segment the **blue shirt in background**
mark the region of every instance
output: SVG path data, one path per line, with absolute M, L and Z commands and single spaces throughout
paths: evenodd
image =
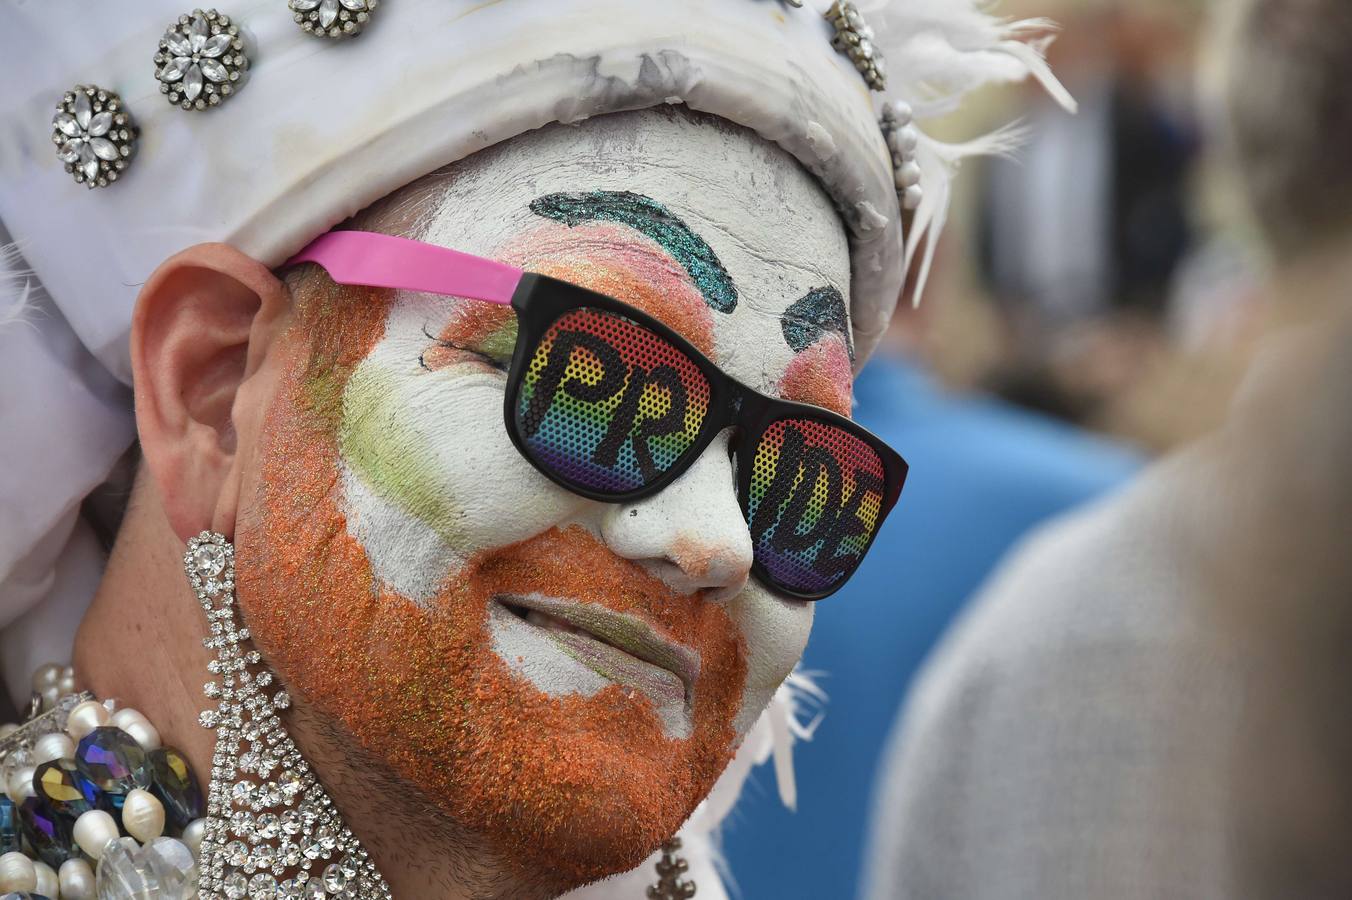
M 1070 426 L 981 396 L 946 393 L 918 368 L 896 356 L 878 356 L 857 379 L 855 418 L 900 452 L 911 466 L 904 493 L 862 565 L 845 588 L 819 604 L 803 666 L 831 697 L 813 741 L 795 746 L 798 812 L 781 807 L 771 766 L 760 767 L 747 783 L 740 802 L 724 825 L 724 849 L 736 888 L 743 900 L 850 900 L 856 896 L 877 766 L 889 729 L 914 673 L 947 625 L 1014 542 L 1035 525 L 1126 481 L 1140 467 L 1138 458 L 1120 446 Z

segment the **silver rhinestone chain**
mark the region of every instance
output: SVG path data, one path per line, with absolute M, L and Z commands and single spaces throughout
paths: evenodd
M 184 560 L 188 578 L 207 616 L 210 632 L 203 645 L 217 652 L 207 669 L 217 678 L 204 686 L 205 696 L 218 701 L 217 708 L 200 713 L 201 725 L 218 731 L 208 793 L 207 820 L 199 857 L 199 897 L 241 899 L 340 897 L 352 900 L 391 900 L 391 891 L 368 854 L 349 829 L 277 715 L 291 704 L 286 690 L 264 693 L 274 680 L 257 650 L 248 648 L 249 630 L 240 623 L 235 606 L 234 549 L 221 534 L 205 532 L 189 541 Z

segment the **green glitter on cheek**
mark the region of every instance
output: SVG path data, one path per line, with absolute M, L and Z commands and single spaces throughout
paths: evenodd
M 426 524 L 450 544 L 458 546 L 464 539 L 459 523 L 462 517 L 446 489 L 444 476 L 435 465 L 436 456 L 421 445 L 426 438 L 408 422 L 410 404 L 397 388 L 396 376 L 369 360 L 356 368 L 343 396 L 342 418 L 338 433 L 338 444 L 343 460 L 373 492 Z
M 511 360 L 516 344 L 518 336 L 518 324 L 515 317 L 488 336 L 477 345 L 476 350 L 493 359 L 507 363 Z

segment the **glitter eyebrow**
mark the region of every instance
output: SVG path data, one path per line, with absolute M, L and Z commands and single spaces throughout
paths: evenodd
M 609 221 L 627 226 L 656 242 L 681 265 L 699 289 L 709 307 L 719 312 L 730 313 L 736 308 L 739 296 L 734 281 L 710 246 L 681 220 L 659 202 L 647 196 L 627 191 L 598 191 L 576 193 L 553 193 L 536 198 L 528 206 L 535 214 L 572 227 L 588 222 Z
M 850 360 L 854 360 L 854 349 L 850 334 L 845 302 L 841 292 L 833 287 L 827 286 L 813 289 L 786 309 L 781 316 L 781 327 L 786 342 L 795 353 L 801 352 L 816 342 L 826 332 L 836 332 L 844 339 Z

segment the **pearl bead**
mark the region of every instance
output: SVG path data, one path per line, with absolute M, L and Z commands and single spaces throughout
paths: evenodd
M 206 819 L 195 819 L 184 828 L 181 839 L 188 848 L 195 858 L 199 857 L 201 844 L 204 837 Z
M 101 704 L 96 701 L 90 700 L 79 704 L 71 710 L 67 723 L 67 732 L 73 740 L 78 742 L 95 729 L 108 723 L 110 715 L 108 710 Z
M 59 892 L 61 900 L 95 900 L 95 874 L 90 864 L 82 859 L 71 859 L 62 864 L 58 873 L 59 883 Z
M 82 859 L 67 859 L 61 865 L 61 872 L 56 873 L 61 883 L 61 900 L 92 900 L 95 895 L 95 879 L 92 866 Z
M 0 892 L 33 892 L 36 887 L 36 870 L 32 860 L 20 852 L 14 851 L 0 856 Z
M 125 798 L 122 813 L 122 823 L 127 833 L 141 843 L 145 844 L 162 835 L 165 823 L 165 811 L 161 802 L 152 794 L 145 790 L 137 788 L 128 792 Z
M 899 130 L 893 133 L 897 136 L 897 142 L 901 152 L 908 154 L 914 153 L 918 146 L 919 140 L 919 135 L 916 129 L 910 125 Z
M 897 176 L 898 184 L 904 187 L 910 187 L 919 184 L 922 176 L 922 171 L 918 163 L 911 161 L 907 161 L 897 172 Z
M 46 864 L 40 861 L 35 861 L 34 865 L 36 876 L 36 883 L 35 892 L 39 895 L 50 898 L 57 898 L 59 894 L 59 879 L 56 871 Z
M 100 860 L 104 847 L 119 836 L 118 826 L 110 814 L 101 810 L 89 810 L 80 815 L 74 826 L 73 837 L 81 849 L 93 860 Z
M 40 692 L 42 703 L 42 710 L 47 711 L 55 708 L 62 695 L 57 685 L 51 685 Z
M 125 731 L 128 724 L 134 721 L 146 721 L 144 715 L 134 708 L 128 707 L 123 707 L 112 714 L 109 720 L 109 724 Z
M 71 760 L 74 756 L 74 743 L 67 734 L 59 732 L 44 735 L 35 742 L 33 750 L 35 761 L 38 765 L 48 761 L 65 758 Z
M 142 718 L 138 720 L 133 720 L 122 726 L 122 730 L 130 736 L 144 750 L 148 752 L 157 749 L 161 746 L 161 739 L 159 733 L 149 721 Z
M 58 686 L 63 673 L 63 667 L 56 663 L 49 663 L 38 668 L 32 677 L 32 685 L 34 692 L 42 693 L 46 688 Z
M 13 771 L 6 787 L 6 792 L 10 799 L 17 805 L 22 803 L 26 798 L 34 795 L 33 780 L 35 773 L 35 767 L 22 767 Z
M 905 190 L 903 198 L 903 205 L 906 210 L 914 210 L 918 208 L 923 200 L 923 189 L 918 185 L 913 185 Z
M 76 693 L 76 682 L 73 674 L 68 675 L 63 675 L 58 684 L 60 691 L 63 696 Z
M 891 103 L 891 110 L 896 121 L 900 125 L 905 125 L 910 123 L 913 118 L 913 110 L 911 106 L 903 101 L 895 101 Z
M 80 703 L 72 709 L 68 716 L 66 730 L 73 740 L 78 742 L 95 729 L 106 725 L 110 718 L 110 712 L 104 705 L 93 700 Z

